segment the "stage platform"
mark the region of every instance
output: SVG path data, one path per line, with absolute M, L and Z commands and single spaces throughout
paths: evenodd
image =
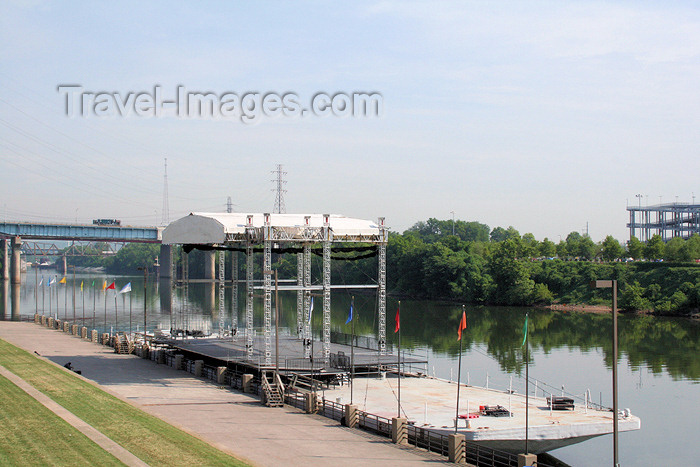
M 311 371 L 325 373 L 350 372 L 353 365 L 356 372 L 397 371 L 398 359 L 396 352 L 380 356 L 378 351 L 358 347 L 354 347 L 354 358 L 351 358 L 352 350 L 350 345 L 331 343 L 329 361 L 325 362 L 323 356 L 323 343 L 315 339 L 312 344 L 313 352 L 313 363 L 305 354 L 304 341 L 294 336 L 279 336 L 279 367 L 281 373 L 305 373 Z M 272 340 L 270 365 L 265 364 L 264 347 L 264 337 L 256 336 L 253 346 L 253 356 L 250 360 L 246 353 L 246 340 L 243 334 L 235 337 L 215 338 L 206 337 L 196 338 L 171 338 L 161 337 L 154 339 L 155 343 L 167 346 L 195 356 L 199 355 L 204 359 L 219 362 L 223 364 L 234 364 L 251 367 L 259 370 L 274 369 L 276 360 L 274 336 Z M 425 372 L 427 367 L 427 359 L 411 355 L 406 355 L 402 352 L 403 372 Z

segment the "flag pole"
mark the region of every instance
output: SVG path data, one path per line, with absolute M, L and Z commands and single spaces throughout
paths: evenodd
M 73 322 L 75 325 L 76 317 L 76 292 L 75 288 L 76 276 L 75 265 L 73 265 L 73 276 L 72 291 L 73 297 L 72 295 L 73 316 Z
M 529 454 L 529 389 L 529 357 L 528 359 L 529 348 L 527 328 L 526 326 L 525 341 L 525 352 L 526 374 L 526 425 L 525 450 L 525 454 Z M 528 319 L 528 313 L 526 313 L 526 324 Z
M 400 301 L 398 301 L 397 318 L 397 326 L 396 324 L 398 335 L 398 413 L 397 417 L 401 418 L 401 339 L 400 316 Z
M 104 313 L 104 332 L 106 332 L 107 328 L 106 329 L 107 323 L 107 299 L 106 284 L 106 280 L 103 287 L 104 298 L 105 302 Z
M 351 316 L 351 372 L 350 387 L 351 399 L 350 403 L 353 404 L 353 398 L 354 376 L 354 335 L 355 335 L 354 331 L 355 323 L 354 316 Z M 351 314 L 354 309 L 354 296 L 352 296 L 351 301 Z
M 36 264 L 34 265 L 35 273 L 35 312 L 38 316 L 38 267 Z M 36 256 L 35 258 L 35 262 L 36 262 Z
M 115 328 L 114 328 L 116 336 L 116 334 L 118 330 L 118 303 L 117 299 L 116 282 L 115 284 L 115 288 L 113 289 L 115 294 L 114 296 L 115 304 Z
M 459 339 L 460 347 L 459 345 L 458 367 L 457 390 L 456 411 L 455 424 L 454 426 L 455 430 L 455 434 L 457 433 L 459 416 L 459 401 L 460 393 L 461 371 L 462 345 L 462 329 L 463 319 L 460 319 L 459 332 Z M 465 304 L 462 306 L 463 318 L 465 315 Z
M 81 280 L 81 286 L 82 306 L 82 325 L 85 326 L 85 300 L 83 287 L 83 283 Z

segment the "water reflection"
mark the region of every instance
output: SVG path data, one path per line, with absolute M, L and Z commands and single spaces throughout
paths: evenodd
M 509 373 L 520 373 L 523 369 L 522 327 L 526 310 L 530 312 L 529 341 L 533 350 L 549 354 L 558 349 L 577 349 L 583 352 L 600 351 L 608 368 L 612 365 L 611 350 L 611 314 L 566 313 L 535 309 L 496 307 L 468 307 L 467 312 L 468 327 L 463 336 L 463 349 L 482 348 L 497 361 L 502 371 Z M 114 278 L 102 276 L 78 275 L 75 280 L 76 300 L 72 299 L 73 279 L 69 277 L 65 285 L 46 287 L 47 279 L 37 288 L 32 274 L 27 274 L 21 287 L 2 280 L 0 303 L 0 319 L 20 319 L 20 315 L 31 318 L 38 305 L 40 314 L 72 318 L 74 311 L 78 320 L 101 331 L 113 328 L 127 330 L 130 323 L 143 325 L 144 292 L 142 276 Z M 632 368 L 647 367 L 655 374 L 667 373 L 674 379 L 700 380 L 700 323 L 694 320 L 622 315 L 619 320 L 620 358 L 626 358 Z M 219 310 L 222 306 L 224 328 L 245 328 L 245 287 L 238 287 L 237 320 L 232 316 L 233 304 L 232 289 L 228 283 L 223 305 L 219 304 L 218 285 L 211 283 L 190 283 L 188 287 L 173 288 L 168 281 L 161 282 L 150 280 L 146 291 L 147 325 L 150 330 L 161 328 L 197 329 L 206 332 L 218 332 L 220 323 Z M 460 305 L 421 301 L 402 301 L 402 349 L 428 349 L 434 354 L 452 358 L 459 352 L 456 331 L 461 313 Z M 356 294 L 355 299 L 355 330 L 358 335 L 377 336 L 377 306 L 374 294 Z M 280 325 L 285 333 L 293 333 L 297 326 L 296 292 L 280 292 Z M 350 292 L 333 293 L 331 328 L 335 332 L 349 332 L 349 325 L 345 325 L 350 302 Z M 396 301 L 387 303 L 387 339 L 391 343 L 397 338 L 393 332 Z M 314 334 L 319 336 L 323 327 L 320 298 L 311 319 Z M 254 302 L 254 326 L 260 329 L 263 321 L 263 302 L 257 293 Z M 131 297 L 114 298 L 120 288 L 128 282 L 132 283 Z M 116 280 L 116 290 L 102 291 L 104 281 Z M 84 291 L 78 290 L 82 281 L 85 285 Z M 131 314 L 128 307 L 131 300 Z

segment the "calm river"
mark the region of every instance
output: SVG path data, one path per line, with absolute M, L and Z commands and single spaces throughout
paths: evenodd
M 700 449 L 697 439 L 700 427 L 700 323 L 696 321 L 642 316 L 621 316 L 619 322 L 620 355 L 619 362 L 619 405 L 642 419 L 642 430 L 620 434 L 620 458 L 622 466 L 699 465 Z M 510 383 L 517 392 L 524 392 L 523 327 L 525 313 L 529 311 L 530 377 L 550 389 L 581 395 L 589 389 L 593 400 L 611 407 L 611 317 L 606 314 L 571 314 L 520 308 L 469 307 L 467 311 L 468 325 L 464 335 L 462 381 L 482 385 L 507 389 Z M 75 307 L 73 299 L 73 277 L 69 276 L 66 284 L 47 285 L 55 270 L 39 271 L 38 278 L 42 285 L 36 288 L 35 272 L 30 269 L 19 288 L 0 281 L 0 319 L 30 319 L 38 305 L 39 312 L 74 319 L 97 329 L 142 330 L 144 325 L 144 277 L 118 277 L 99 275 L 77 274 L 75 281 Z M 452 304 L 403 301 L 401 318 L 402 349 L 429 357 L 428 372 L 444 379 L 456 379 L 459 344 L 455 338 L 462 307 Z M 148 330 L 178 328 L 200 329 L 206 332 L 217 332 L 220 325 L 218 291 L 210 284 L 190 284 L 186 304 L 183 289 L 172 291 L 166 284 L 149 282 L 146 292 L 146 323 Z M 550 452 L 558 458 L 575 466 L 608 465 L 612 464 L 612 436 L 606 436 Z M 377 325 L 374 295 L 356 295 L 355 300 L 355 329 L 358 334 L 373 336 Z M 351 294 L 344 291 L 333 294 L 332 330 L 350 333 L 350 325 L 345 325 Z M 296 292 L 280 293 L 280 324 L 290 330 L 296 327 Z M 226 328 L 232 325 L 232 290 L 229 284 L 225 292 L 223 323 Z M 395 341 L 394 326 L 396 302 L 390 299 L 387 309 L 387 328 L 390 342 Z M 239 286 L 238 325 L 244 327 L 244 288 Z M 319 335 L 322 324 L 319 302 L 313 317 L 314 334 Z M 262 325 L 262 300 L 257 298 L 255 309 L 255 326 Z M 102 292 L 104 280 L 116 282 L 117 291 Z M 133 291 L 122 294 L 117 293 L 129 281 Z

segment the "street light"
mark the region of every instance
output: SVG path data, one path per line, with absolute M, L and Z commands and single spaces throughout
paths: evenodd
M 613 467 L 619 467 L 618 444 L 618 409 L 617 386 L 617 371 L 618 349 L 617 311 L 617 280 L 597 280 L 590 283 L 591 288 L 612 288 L 612 309 L 613 327 L 612 332 L 613 336 L 613 354 L 612 379 L 613 401 L 613 446 L 614 452 Z
M 452 234 L 454 237 L 455 233 L 455 213 L 454 211 L 450 211 L 452 215 Z

